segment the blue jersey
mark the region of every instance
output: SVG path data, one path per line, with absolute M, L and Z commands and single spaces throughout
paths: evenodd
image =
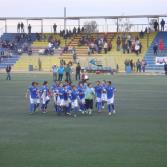
M 54 83 L 51 87 L 52 93 L 58 94 L 58 86 L 55 84 Z
M 63 87 L 59 87 L 58 90 L 58 92 L 60 99 L 64 99 L 64 95 L 65 91 Z
M 84 87 L 78 86 L 77 91 L 78 89 L 79 97 L 80 99 L 84 99 L 85 97 L 85 92 Z
M 94 90 L 95 88 L 95 91 L 96 97 L 101 98 L 102 96 L 103 87 L 101 86 L 95 86 Z
M 48 86 L 44 86 L 46 85 L 42 86 L 41 91 L 42 95 L 44 92 L 46 97 L 47 96 L 49 95 L 49 90 Z
M 106 92 L 107 85 L 104 84 L 102 85 L 103 93 L 107 93 Z
M 71 95 L 71 100 L 73 101 L 77 99 L 78 95 L 78 91 L 76 90 L 72 90 Z
M 108 86 L 106 87 L 107 95 L 107 99 L 111 99 L 112 98 L 114 94 L 115 88 L 111 87 L 113 86 Z
M 34 99 L 35 99 L 39 98 L 38 93 L 38 88 L 33 86 L 31 86 L 28 90 L 31 98 Z

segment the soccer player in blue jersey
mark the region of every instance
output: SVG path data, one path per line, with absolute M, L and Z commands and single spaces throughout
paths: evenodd
M 60 83 L 58 89 L 58 93 L 57 104 L 58 110 L 57 111 L 59 116 L 63 111 L 64 103 L 64 95 L 65 91 L 63 85 L 63 83 Z
M 72 88 L 71 95 L 71 99 L 72 109 L 74 112 L 74 117 L 77 117 L 77 114 L 79 110 L 78 99 L 78 93 L 77 89 L 75 85 L 73 85 Z
M 98 112 L 101 112 L 102 104 L 102 93 L 103 89 L 101 85 L 100 86 L 100 81 L 97 81 L 96 84 L 95 88 L 94 86 L 96 98 L 96 105 Z
M 32 82 L 32 84 L 27 91 L 26 98 L 29 94 L 30 106 L 30 113 L 34 113 L 39 106 L 40 102 L 39 95 L 39 91 L 37 87 L 38 85 L 38 83 L 34 82 Z
M 41 107 L 42 113 L 46 113 L 47 111 L 47 107 L 50 100 L 50 96 L 49 98 L 50 94 L 50 92 L 48 86 L 48 82 L 46 81 L 45 80 L 41 89 L 41 94 L 42 106 Z
M 82 82 L 79 82 L 79 84 L 77 88 L 79 95 L 79 103 L 80 109 L 82 114 L 84 114 L 85 110 L 85 90 L 83 85 Z
M 112 83 L 113 82 L 109 81 L 108 80 L 106 89 L 107 93 L 107 101 L 108 109 L 108 113 L 110 116 L 113 112 L 114 115 L 116 113 L 114 103 L 114 93 L 116 90 L 113 86 L 112 88 Z

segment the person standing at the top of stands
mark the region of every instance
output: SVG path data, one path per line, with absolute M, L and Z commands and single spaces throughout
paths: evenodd
M 28 33 L 31 34 L 31 25 L 29 23 L 28 28 Z
M 21 26 L 19 22 L 17 25 L 17 32 L 20 33 L 20 28 Z
M 167 75 L 167 63 L 165 61 L 164 67 L 165 75 Z
M 21 32 L 24 33 L 24 25 L 22 21 L 21 24 Z
M 76 27 L 74 27 L 73 29 L 73 33 L 75 36 L 76 32 Z
M 6 68 L 6 71 L 7 75 L 6 80 L 11 80 L 11 66 L 9 64 Z
M 77 32 L 79 35 L 81 31 L 80 27 L 79 26 Z
M 160 23 L 161 27 L 161 31 L 164 31 L 165 23 L 164 19 L 162 19 Z
M 80 80 L 81 67 L 79 62 L 76 67 L 76 80 L 80 79 L 78 80 Z
M 158 31 L 159 23 L 158 25 L 157 19 L 154 23 L 154 30 L 157 31 Z
M 53 28 L 54 34 L 56 34 L 57 30 L 57 25 L 55 24 L 54 23 Z

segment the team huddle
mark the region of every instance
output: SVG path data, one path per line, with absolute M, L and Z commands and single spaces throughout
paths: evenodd
M 48 105 L 52 99 L 54 106 L 54 111 L 59 115 L 63 114 L 68 115 L 72 115 L 76 118 L 79 113 L 84 114 L 86 114 L 91 115 L 93 112 L 94 106 L 94 102 L 95 100 L 95 104 L 97 111 L 97 112 L 101 112 L 105 107 L 107 103 L 108 115 L 116 114 L 114 103 L 114 98 L 116 89 L 112 86 L 112 82 L 110 81 L 102 81 L 104 82 L 97 81 L 95 86 L 91 83 L 84 82 L 80 81 L 77 86 L 67 82 L 63 83 L 62 82 L 58 82 L 56 81 L 49 89 L 48 82 L 44 81 L 42 86 L 41 86 L 36 82 L 32 82 L 32 85 L 28 88 L 27 92 L 26 97 L 29 97 L 30 105 L 30 112 L 31 114 L 35 112 L 40 109 L 42 113 L 46 113 L 47 111 Z

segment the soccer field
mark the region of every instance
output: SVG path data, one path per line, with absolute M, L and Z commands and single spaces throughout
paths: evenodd
M 0 78 L 0 167 L 166 167 L 167 165 L 167 78 L 164 76 L 118 76 L 102 75 L 90 77 L 93 82 L 100 79 L 112 80 L 117 89 L 116 98 L 116 108 L 117 114 L 113 116 L 109 117 L 106 110 L 99 114 L 95 113 L 91 116 L 80 116 L 76 118 L 68 117 L 58 117 L 53 111 L 53 106 L 49 104 L 49 113 L 45 114 L 38 112 L 33 115 L 28 115 L 28 103 L 24 96 L 26 89 L 34 79 L 42 83 L 44 79 L 49 81 L 50 85 L 52 84 L 52 77 L 48 74 L 13 74 L 13 81 L 5 81 L 5 75 L 1 73 Z

